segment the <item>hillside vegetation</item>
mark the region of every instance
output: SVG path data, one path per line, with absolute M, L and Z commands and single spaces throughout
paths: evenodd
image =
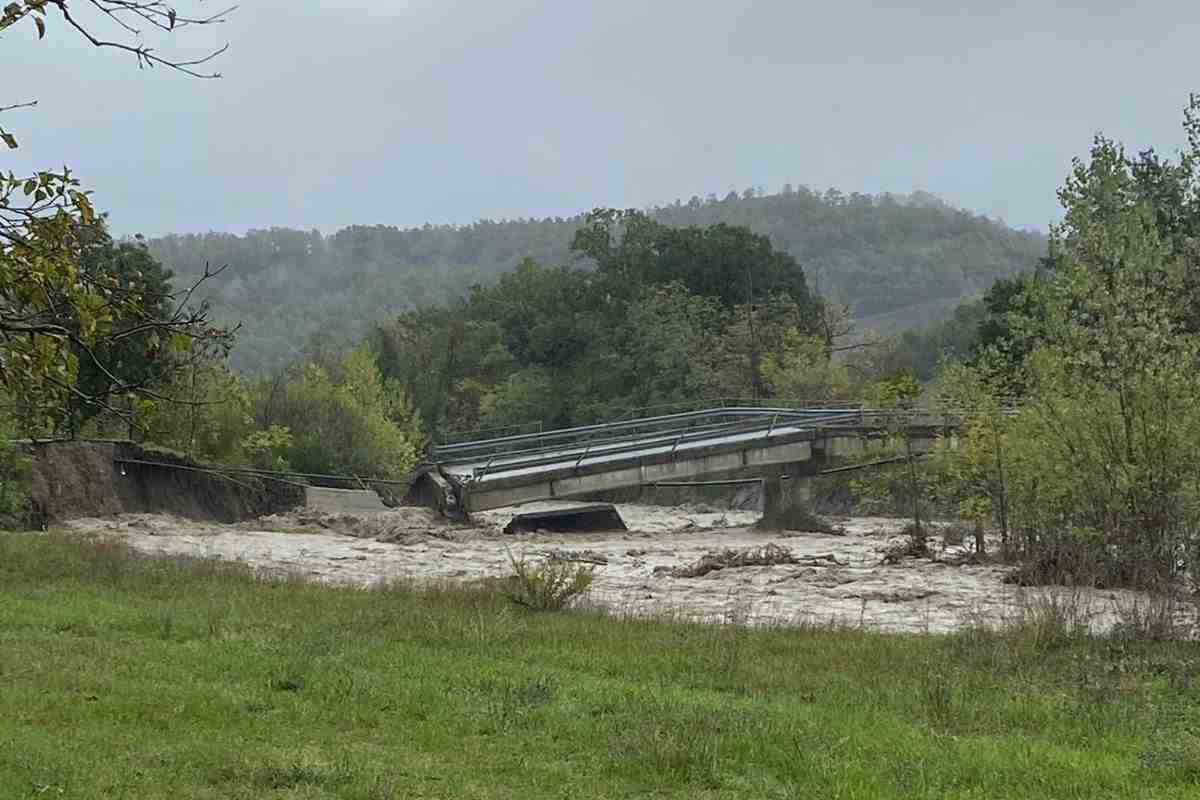
M 484 220 L 465 226 L 428 226 L 406 229 L 389 226 L 350 226 L 331 235 L 281 228 L 251 231 L 242 236 L 224 233 L 173 235 L 149 241 L 149 250 L 183 281 L 203 273 L 205 264 L 232 266 L 207 287 L 217 317 L 243 325 L 231 363 L 246 373 L 278 367 L 296 357 L 313 334 L 344 341 L 359 337 L 371 324 L 414 308 L 441 305 L 465 296 L 471 284 L 490 285 L 527 257 L 545 266 L 591 266 L 591 260 L 571 251 L 572 239 L 586 221 L 583 216 L 507 221 Z M 820 193 L 787 187 L 781 193 L 768 195 L 751 190 L 719 199 L 713 195 L 650 209 L 649 217 L 670 226 L 707 226 L 722 223 L 748 227 L 797 260 L 815 292 L 848 305 L 860 319 L 912 309 L 926 322 L 924 308 L 936 302 L 948 312 L 955 300 L 982 292 L 997 278 L 1030 269 L 1045 252 L 1045 238 L 951 207 L 925 192 L 907 196 Z

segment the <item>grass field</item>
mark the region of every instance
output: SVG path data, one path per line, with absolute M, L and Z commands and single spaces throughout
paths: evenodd
M 119 546 L 40 535 L 0 535 L 0 798 L 596 798 L 600 797 L 889 798 L 1200 798 L 1200 661 L 1196 645 L 1062 636 L 1045 624 L 1001 634 L 977 629 L 953 636 L 905 636 L 803 627 L 764 630 L 618 618 L 590 612 L 538 613 L 518 608 L 489 588 L 348 590 L 287 581 L 263 581 L 228 563 L 137 558 Z

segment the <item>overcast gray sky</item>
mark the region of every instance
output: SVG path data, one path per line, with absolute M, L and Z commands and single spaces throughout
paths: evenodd
M 862 192 L 929 190 L 952 203 L 1023 227 L 1042 228 L 1058 214 L 1055 193 L 1074 156 L 1085 154 L 1095 132 L 1171 152 L 1183 144 L 1180 113 L 1190 90 L 1199 90 L 1200 3 L 1186 2 L 935 0 L 908 3 L 663 0 L 393 0 L 247 1 L 223 25 L 146 39 L 171 54 L 190 55 L 227 40 L 232 48 L 216 63 L 224 78 L 200 82 L 159 69 L 139 72 L 129 54 L 91 50 L 52 16 L 45 41 L 24 23 L 2 34 L 9 81 L 0 105 L 37 97 L 38 109 L 4 113 L 3 124 L 23 142 L 3 166 L 17 170 L 68 163 L 91 189 L 118 233 L 157 234 L 279 225 L 330 231 L 355 222 L 410 225 L 577 213 L 597 205 L 642 206 L 754 186 L 776 191 L 784 183 Z M 177 0 L 180 13 L 216 4 Z

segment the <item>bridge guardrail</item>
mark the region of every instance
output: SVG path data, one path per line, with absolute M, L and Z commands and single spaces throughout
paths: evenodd
M 608 419 L 600 420 L 587 425 L 557 430 L 576 430 L 581 428 L 598 427 L 647 419 L 656 419 L 688 412 L 705 413 L 727 409 L 758 409 L 767 410 L 782 409 L 802 411 L 809 409 L 847 410 L 861 408 L 861 403 L 853 402 L 787 398 L 716 397 L 692 401 L 657 404 L 627 409 Z M 543 431 L 543 424 L 539 421 L 518 424 L 468 430 L 438 432 L 435 436 L 434 447 L 440 448 L 472 443 L 494 438 L 491 434 L 501 431 L 512 431 L 503 436 L 532 435 L 553 430 Z M 530 429 L 526 433 L 522 428 Z
M 772 424 L 771 420 L 759 418 L 731 423 L 717 429 L 685 430 L 670 432 L 660 432 L 646 438 L 614 440 L 602 447 L 593 447 L 591 443 L 584 443 L 574 448 L 543 449 L 535 451 L 506 452 L 501 457 L 473 468 L 472 475 L 477 479 L 501 469 L 507 471 L 570 462 L 573 456 L 577 467 L 585 460 L 606 457 L 613 457 L 657 447 L 671 446 L 672 452 L 680 446 L 691 442 L 710 440 L 769 429 Z
M 617 434 L 651 433 L 656 431 L 669 430 L 715 418 L 739 418 L 778 415 L 782 417 L 811 419 L 817 417 L 857 413 L 857 409 L 826 407 L 799 409 L 783 407 L 721 407 L 632 420 L 605 423 L 510 436 L 490 437 L 480 440 L 433 446 L 430 451 L 440 457 L 458 457 L 472 452 L 485 453 L 499 448 L 520 449 L 522 445 L 535 443 L 542 445 L 576 441 Z
M 631 420 L 436 446 L 430 450 L 434 461 L 447 466 L 483 462 L 474 470 L 479 478 L 501 466 L 510 470 L 568 461 L 575 455 L 577 466 L 588 458 L 618 455 L 658 445 L 673 444 L 673 449 L 685 443 L 766 429 L 769 436 L 776 426 L 804 426 L 818 432 L 822 429 L 854 427 L 883 428 L 889 419 L 904 417 L 906 425 L 927 428 L 950 427 L 958 424 L 973 410 L 952 408 L 883 409 L 855 406 L 842 408 L 828 407 L 793 408 L 781 407 L 720 407 Z M 1003 414 L 1015 413 L 1010 409 L 1004 409 Z
M 608 442 L 626 441 L 632 436 L 636 438 L 673 434 L 683 430 L 713 430 L 750 421 L 776 420 L 814 422 L 844 415 L 860 416 L 856 410 L 764 408 L 724 408 L 676 414 L 630 421 L 586 426 L 536 434 L 527 434 L 431 447 L 431 454 L 438 463 L 464 463 L 502 452 L 513 453 L 556 450 L 572 444 L 587 442 L 601 448 Z
M 791 417 L 781 421 L 778 415 L 763 415 L 714 427 L 657 432 L 646 438 L 608 440 L 604 445 L 597 447 L 593 441 L 574 448 L 552 448 L 516 451 L 511 450 L 496 454 L 484 463 L 473 468 L 472 473 L 476 480 L 501 469 L 508 471 L 569 462 L 576 455 L 575 463 L 577 467 L 586 459 L 615 456 L 670 444 L 673 452 L 682 444 L 707 440 L 718 441 L 718 437 L 726 437 L 766 430 L 768 438 L 775 429 L 784 426 L 811 430 L 815 433 L 825 428 L 852 423 L 860 417 L 856 411 L 801 420 Z

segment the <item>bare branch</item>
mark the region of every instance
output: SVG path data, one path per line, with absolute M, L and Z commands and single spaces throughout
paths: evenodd
M 197 78 L 210 79 L 219 78 L 221 73 L 206 73 L 197 71 L 191 68 L 207 63 L 229 49 L 227 44 L 199 58 L 187 60 L 176 60 L 159 56 L 150 47 L 97 38 L 91 31 L 75 18 L 68 8 L 66 0 L 47 0 L 57 7 L 64 20 L 95 47 L 118 49 L 134 54 L 141 68 L 160 65 Z M 164 19 L 174 19 L 174 24 L 163 25 L 155 22 L 158 26 L 168 30 L 178 26 L 179 21 L 172 11 L 161 3 L 140 3 L 129 0 L 92 0 L 92 4 L 134 34 L 139 32 L 115 16 L 121 12 L 135 13 L 152 22 L 154 17 L 160 16 Z M 210 24 L 224 21 L 224 17 L 231 9 L 206 19 L 184 19 L 187 24 Z
M 92 5 L 124 27 L 131 29 L 118 15 L 124 14 L 133 15 L 163 30 L 169 31 L 189 25 L 201 25 L 221 23 L 239 7 L 235 5 L 206 17 L 194 17 L 180 16 L 174 8 L 159 0 L 152 2 L 134 2 L 130 0 L 90 0 Z
M 91 4 L 96 7 L 112 19 L 125 30 L 134 35 L 140 35 L 140 31 L 134 28 L 120 18 L 117 14 L 118 9 L 114 9 L 106 8 L 105 5 L 97 0 L 91 0 Z
M 34 100 L 6 106 L 0 106 L 0 113 L 8 111 L 26 108 L 37 107 L 38 101 Z

